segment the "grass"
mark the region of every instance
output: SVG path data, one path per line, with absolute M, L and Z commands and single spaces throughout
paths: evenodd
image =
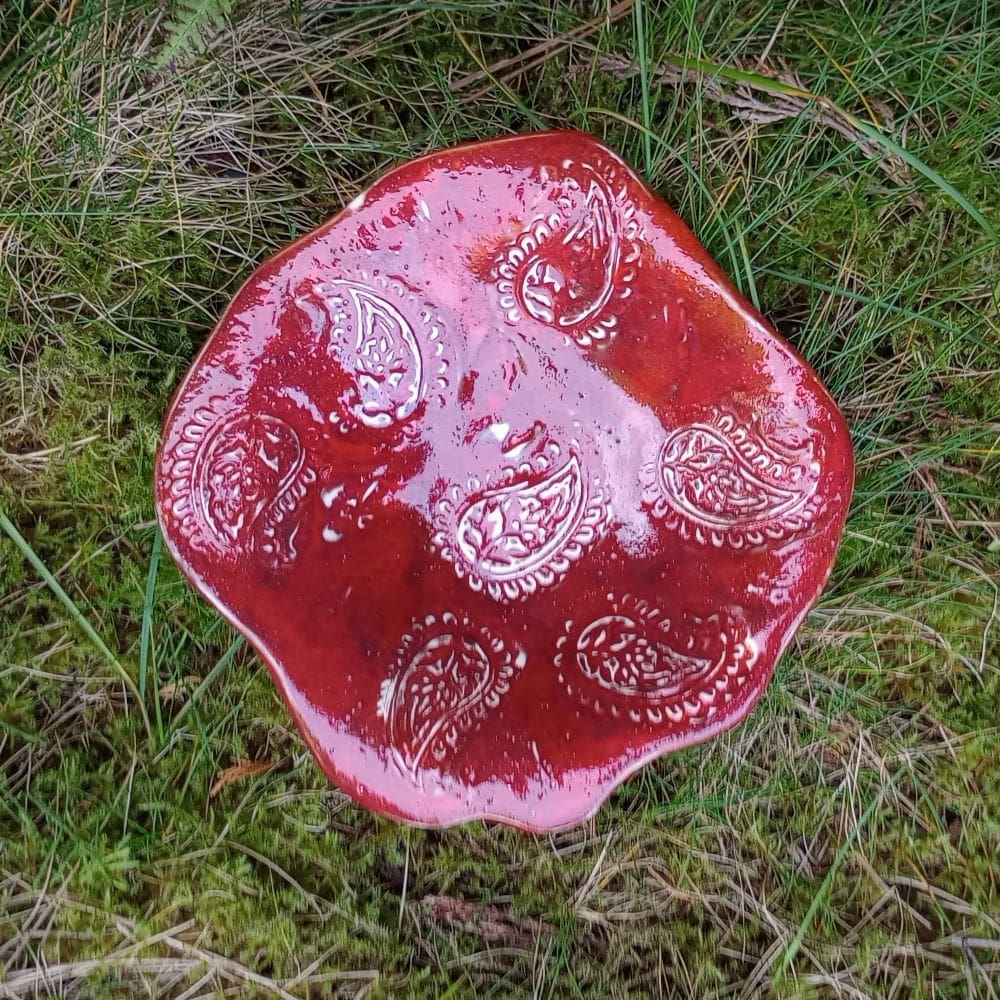
M 131 0 L 11 0 L 0 14 L 0 751 L 0 997 L 394 996 L 996 998 L 1000 993 L 1000 505 L 1000 245 L 1000 15 L 987 3 L 935 0 L 904 4 L 548 3 L 267 1 L 238 4 L 223 28 L 208 28 L 207 51 L 159 63 L 167 38 L 165 5 Z M 225 303 L 258 261 L 332 214 L 389 166 L 444 144 L 539 126 L 583 127 L 618 149 L 689 222 L 724 268 L 816 367 L 843 407 L 856 437 L 859 487 L 833 579 L 749 722 L 714 743 L 663 759 L 628 782 L 588 825 L 550 838 L 477 823 L 439 833 L 402 828 L 355 807 L 314 766 L 262 666 L 162 555 L 150 497 L 152 464 L 166 401 Z

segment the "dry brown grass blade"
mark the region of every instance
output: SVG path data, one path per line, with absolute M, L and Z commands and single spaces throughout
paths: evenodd
M 141 959 L 133 958 L 124 963 L 112 963 L 105 960 L 93 960 L 42 966 L 18 972 L 0 985 L 0 997 L 11 998 L 50 995 L 49 991 L 68 990 L 66 994 L 59 993 L 54 995 L 75 995 L 82 981 L 98 973 L 112 971 L 118 976 L 160 979 L 187 975 L 203 964 L 200 960 L 177 958 L 157 958 Z
M 274 762 L 266 760 L 250 760 L 245 758 L 235 757 L 233 765 L 218 772 L 209 792 L 209 799 L 212 799 L 226 786 L 243 780 L 247 778 L 261 775 L 269 772 L 277 766 Z

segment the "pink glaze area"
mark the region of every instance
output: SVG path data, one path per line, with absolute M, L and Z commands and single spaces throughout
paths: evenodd
M 430 827 L 488 818 L 539 832 L 569 826 L 591 815 L 618 784 L 656 756 L 709 739 L 746 718 L 831 570 L 853 487 L 853 455 L 844 419 L 810 368 L 737 293 L 687 228 L 613 153 L 585 134 L 558 131 L 469 145 L 427 156 L 390 172 L 334 219 L 265 262 L 240 290 L 184 380 L 167 415 L 157 470 L 157 510 L 171 554 L 195 586 L 261 652 L 312 751 L 331 779 L 361 803 L 386 815 Z

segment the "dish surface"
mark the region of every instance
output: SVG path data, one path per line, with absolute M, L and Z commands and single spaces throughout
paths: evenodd
M 556 132 L 501 139 L 437 152 L 391 171 L 334 219 L 265 262 L 236 295 L 179 388 L 168 412 L 156 473 L 158 513 L 168 547 L 190 581 L 261 653 L 319 763 L 335 783 L 369 808 L 409 822 L 437 826 L 486 817 L 540 832 L 572 825 L 590 814 L 626 776 L 659 755 L 709 738 L 742 720 L 760 696 L 793 632 L 824 587 L 842 531 L 853 484 L 853 455 L 845 421 L 813 372 L 734 289 L 684 224 L 610 150 L 581 132 Z

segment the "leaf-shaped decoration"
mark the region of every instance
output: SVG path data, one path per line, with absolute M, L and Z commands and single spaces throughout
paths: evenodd
M 666 444 L 661 455 L 661 474 L 669 492 L 690 510 L 703 517 L 707 523 L 725 527 L 736 525 L 747 526 L 780 516 L 803 500 L 803 491 L 765 481 L 744 461 L 735 448 L 716 432 L 706 428 L 691 428 L 675 434 Z
M 627 298 L 638 260 L 640 230 L 634 206 L 622 191 L 616 197 L 609 179 L 588 166 L 582 166 L 582 179 L 575 176 L 564 179 L 564 196 L 557 201 L 558 210 L 530 225 L 508 250 L 497 268 L 500 303 L 509 321 L 516 323 L 522 314 L 565 331 L 583 347 L 609 338 L 614 334 L 618 319 L 607 308 L 614 297 Z
M 790 456 L 771 445 L 727 414 L 717 415 L 713 423 L 698 423 L 677 429 L 665 439 L 656 461 L 642 469 L 643 499 L 657 517 L 663 517 L 685 537 L 719 546 L 726 542 L 736 547 L 785 538 L 809 525 L 814 513 L 816 484 L 819 467 L 809 454 Z
M 521 482 L 489 492 L 469 505 L 459 517 L 458 542 L 463 555 L 490 577 L 500 580 L 520 576 L 537 564 L 543 564 L 569 540 L 584 506 L 585 494 L 579 462 L 575 455 L 562 466 L 538 482 Z
M 499 702 L 515 672 L 525 665 L 525 653 L 512 653 L 501 639 L 493 637 L 486 628 L 476 626 L 466 617 L 446 612 L 439 617 L 431 616 L 414 623 L 410 633 L 404 636 L 398 655 L 397 674 L 383 682 L 376 714 L 387 723 L 390 741 L 400 768 L 417 780 L 420 769 L 445 764 L 449 754 L 457 749 L 460 737 L 473 731 Z
M 595 180 L 591 180 L 579 217 L 570 224 L 560 240 L 548 240 L 518 268 L 514 282 L 515 292 L 529 316 L 565 329 L 586 323 L 604 308 L 613 294 L 621 244 L 620 229 L 609 193 Z
M 302 296 L 297 302 L 310 314 L 317 298 L 327 318 L 327 353 L 338 361 L 354 382 L 354 391 L 347 407 L 355 420 L 368 427 L 382 429 L 412 416 L 423 398 L 425 386 L 424 358 L 412 323 L 386 295 L 358 281 L 335 280 L 315 285 L 311 295 Z M 422 318 L 431 353 L 440 354 L 439 331 L 425 310 Z M 413 298 L 394 282 L 393 287 L 401 300 Z M 439 362 L 442 374 L 445 366 Z
M 264 561 L 277 567 L 294 560 L 295 512 L 316 475 L 306 464 L 306 453 L 294 428 L 279 417 L 260 413 L 220 417 L 207 407 L 198 409 L 163 466 L 169 480 L 169 511 L 191 543 L 200 548 L 208 547 L 227 555 L 257 552 Z
M 621 248 L 620 223 L 616 217 L 611 199 L 604 187 L 595 181 L 591 181 L 586 198 L 586 214 L 583 220 L 570 228 L 561 241 L 564 251 L 561 258 L 566 261 L 568 276 L 567 301 L 557 318 L 558 326 L 569 327 L 587 322 L 607 304 L 613 293 Z
M 420 399 L 422 368 L 421 354 L 412 329 L 402 315 L 393 305 L 362 286 L 355 286 L 348 289 L 357 313 L 355 371 L 360 396 L 361 420 L 373 426 L 384 426 L 395 419 L 402 420 L 412 414 Z
M 603 492 L 596 484 L 586 483 L 579 457 L 573 453 L 553 469 L 550 461 L 538 467 L 526 465 L 516 471 L 509 470 L 503 485 L 462 495 L 456 490 L 437 507 L 438 530 L 434 540 L 445 558 L 452 561 L 461 576 L 466 576 L 473 589 L 484 589 L 499 601 L 532 594 L 539 586 L 550 586 L 562 578 L 570 568 L 601 537 L 609 514 Z M 559 449 L 552 447 L 552 455 L 558 459 Z
M 635 721 L 678 723 L 696 718 L 709 718 L 732 701 L 749 679 L 758 651 L 744 624 L 733 615 L 701 617 L 686 614 L 672 621 L 647 602 L 626 595 L 618 601 L 608 594 L 609 607 L 605 613 L 576 624 L 570 622 L 557 645 L 556 666 L 569 691 L 600 712 L 608 711 L 614 716 L 627 714 Z

